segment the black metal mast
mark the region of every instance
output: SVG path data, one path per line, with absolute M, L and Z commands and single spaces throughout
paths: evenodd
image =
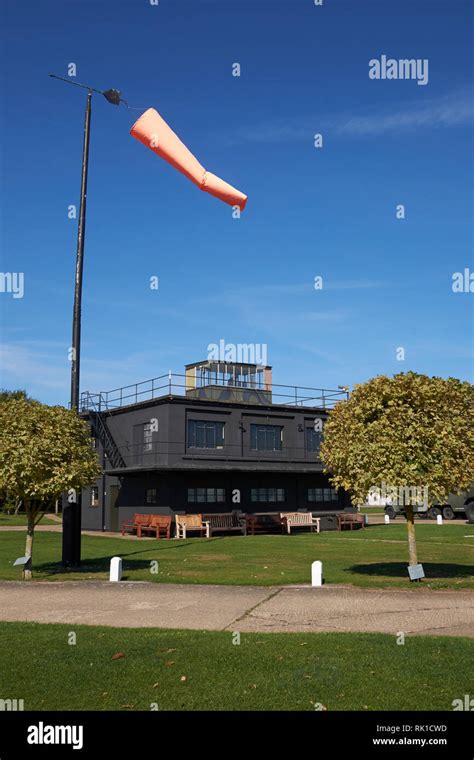
M 88 92 L 85 112 L 82 163 L 81 184 L 77 242 L 73 314 L 71 364 L 71 409 L 79 410 L 80 353 L 81 343 L 81 315 L 84 247 L 86 216 L 88 171 L 90 134 L 92 92 Z
M 81 315 L 84 251 L 86 219 L 87 193 L 92 92 L 103 94 L 107 101 L 115 105 L 119 105 L 121 100 L 119 91 L 114 89 L 102 91 L 53 74 L 49 75 L 55 78 L 88 90 L 86 101 L 83 136 L 81 185 L 76 257 L 72 333 L 70 406 L 77 414 L 79 410 L 81 333 Z M 64 501 L 63 514 L 62 549 L 62 564 L 71 567 L 79 567 L 81 560 L 81 492 L 72 490 L 67 495 Z

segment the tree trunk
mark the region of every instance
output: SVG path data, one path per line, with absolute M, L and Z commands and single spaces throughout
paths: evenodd
M 405 506 L 407 521 L 408 538 L 409 558 L 409 566 L 418 564 L 417 559 L 416 537 L 415 533 L 414 512 L 412 504 Z
M 32 558 L 34 534 L 35 522 L 34 514 L 25 505 L 25 509 L 27 509 L 27 519 L 28 517 L 27 530 L 25 551 L 25 555 L 28 559 L 24 566 L 23 575 L 24 580 L 32 580 Z

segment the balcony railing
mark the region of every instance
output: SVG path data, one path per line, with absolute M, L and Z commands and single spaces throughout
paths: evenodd
M 317 451 L 311 452 L 304 446 L 283 446 L 277 450 L 258 450 L 249 448 L 247 443 L 230 444 L 225 443 L 223 447 L 211 448 L 196 448 L 187 446 L 184 441 L 154 441 L 150 443 L 143 443 L 135 444 L 130 442 L 117 447 L 122 463 L 116 467 L 111 459 L 110 464 L 111 469 L 135 468 L 144 469 L 152 469 L 156 467 L 181 467 L 192 461 L 194 466 L 200 462 L 213 467 L 220 464 L 235 466 L 253 464 L 292 464 L 296 463 L 312 465 L 321 465 L 321 460 Z
M 80 411 L 107 411 L 167 396 L 181 396 L 192 395 L 203 398 L 196 393 L 206 388 L 224 388 L 233 392 L 233 401 L 241 400 L 256 403 L 266 403 L 327 409 L 332 408 L 337 402 L 348 398 L 348 391 L 341 389 L 320 389 L 308 387 L 277 384 L 266 384 L 242 383 L 234 385 L 217 381 L 210 386 L 190 387 L 188 378 L 183 374 L 169 373 L 138 383 L 99 393 L 93 393 L 86 391 L 81 394 Z M 217 400 L 215 394 L 211 400 Z

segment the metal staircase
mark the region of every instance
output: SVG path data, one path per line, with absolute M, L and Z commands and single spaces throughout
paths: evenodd
M 110 432 L 102 413 L 98 410 L 92 397 L 88 394 L 87 400 L 92 429 L 95 436 L 100 442 L 113 469 L 125 468 L 126 464 Z

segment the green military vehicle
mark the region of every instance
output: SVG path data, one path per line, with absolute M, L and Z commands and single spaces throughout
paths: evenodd
M 447 520 L 455 519 L 456 517 L 467 518 L 470 523 L 474 523 L 474 482 L 468 490 L 457 494 L 449 494 L 445 504 L 433 504 L 428 511 L 428 516 L 434 519 L 440 514 Z
M 445 520 L 451 520 L 460 517 L 465 519 L 474 524 L 474 482 L 468 490 L 457 494 L 449 494 L 445 503 L 433 503 L 426 512 L 420 512 L 418 516 L 434 519 L 441 514 Z M 387 505 L 384 510 L 387 515 L 392 519 L 399 515 L 405 515 L 403 506 Z

